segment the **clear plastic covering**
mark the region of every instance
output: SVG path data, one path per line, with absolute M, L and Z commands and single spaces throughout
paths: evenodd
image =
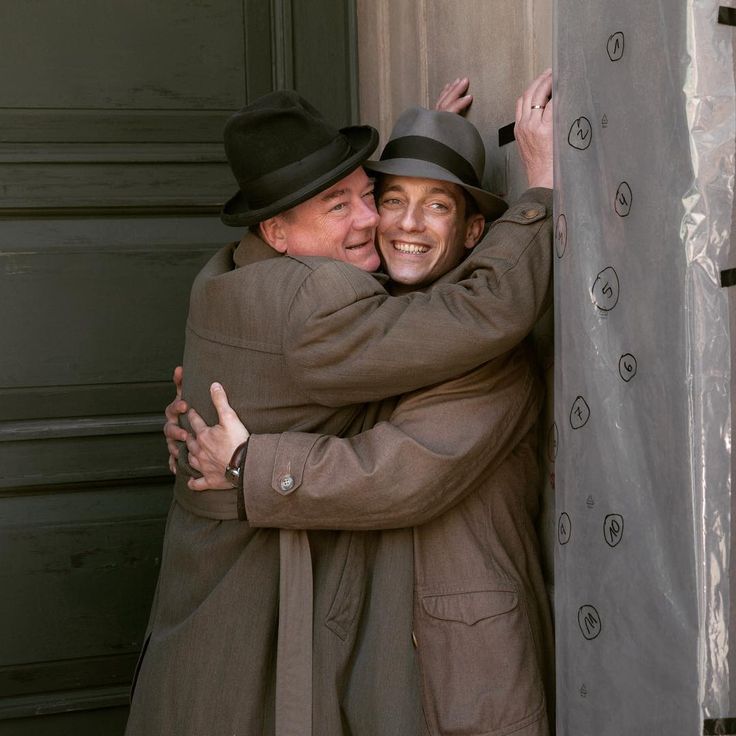
M 729 700 L 729 598 L 731 507 L 731 353 L 728 292 L 719 282 L 728 257 L 733 201 L 735 117 L 732 28 L 718 23 L 718 4 L 701 0 L 637 2 L 630 0 L 556 0 L 555 188 L 556 192 L 555 424 L 547 429 L 548 451 L 555 459 L 556 523 L 555 578 L 558 692 L 558 733 L 562 736 L 654 734 L 699 735 L 716 727 L 709 721 L 736 716 L 736 703 Z

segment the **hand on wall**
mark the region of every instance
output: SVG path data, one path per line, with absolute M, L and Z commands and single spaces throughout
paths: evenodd
M 447 111 L 463 115 L 466 114 L 469 107 L 473 100 L 472 95 L 466 94 L 469 87 L 469 80 L 466 76 L 455 80 L 446 84 L 441 91 L 434 108 L 439 111 Z
M 547 69 L 530 84 L 516 103 L 515 135 L 520 154 L 525 168 L 529 187 L 553 187 L 553 103 L 551 98 L 552 88 L 552 69 Z

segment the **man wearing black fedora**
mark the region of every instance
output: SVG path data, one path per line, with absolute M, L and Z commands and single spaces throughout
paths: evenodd
M 214 257 L 194 282 L 187 331 L 184 396 L 211 424 L 218 417 L 208 403 L 210 382 L 219 379 L 252 429 L 266 435 L 293 430 L 351 436 L 390 415 L 396 402 L 388 397 L 451 378 L 507 351 L 527 333 L 547 299 L 551 234 L 545 206 L 530 197 L 495 225 L 493 249 L 483 244 L 464 263 L 458 282 L 442 284 L 430 293 L 391 298 L 369 271 L 377 266 L 372 236 L 377 221 L 369 182 L 359 166 L 376 145 L 352 129 L 327 133 L 331 128 L 304 102 L 284 92 L 246 108 L 226 131 L 226 148 L 241 189 L 223 213 L 228 224 L 260 225 Z M 298 523 L 276 532 L 247 519 L 238 490 L 195 492 L 187 486 L 192 473 L 182 450 L 165 541 L 160 580 L 133 699 L 128 733 L 410 734 L 420 732 L 418 689 L 411 639 L 412 538 L 409 530 L 376 532 L 298 531 Z M 269 479 L 269 489 L 282 498 L 297 498 L 304 468 L 295 462 Z M 270 133 L 280 140 L 289 136 L 295 146 L 291 159 L 262 153 Z M 247 455 L 247 444 L 233 460 L 231 477 L 236 477 Z M 362 614 L 379 600 L 383 622 Z

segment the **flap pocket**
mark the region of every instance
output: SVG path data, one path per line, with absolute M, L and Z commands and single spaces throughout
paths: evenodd
M 460 622 L 471 626 L 482 620 L 512 611 L 518 604 L 518 595 L 515 591 L 501 590 L 485 590 L 439 595 L 431 595 L 422 597 L 422 605 L 426 613 L 431 617 L 443 620 Z

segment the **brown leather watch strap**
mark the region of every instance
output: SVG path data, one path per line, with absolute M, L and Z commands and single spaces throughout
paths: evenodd
M 229 482 L 231 482 L 236 491 L 237 507 L 238 519 L 242 521 L 247 520 L 243 491 L 243 476 L 249 441 L 249 438 L 236 448 L 229 462 L 225 472 L 225 476 Z

